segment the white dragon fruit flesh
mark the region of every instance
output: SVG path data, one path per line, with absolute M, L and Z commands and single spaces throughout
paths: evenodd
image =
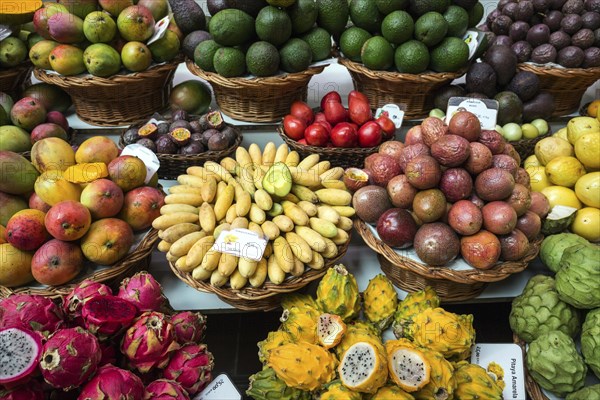
M 106 295 L 108 296 L 98 296 L 88 300 L 84 305 L 82 309 L 82 316 L 86 329 L 98 336 L 102 340 L 116 335 L 129 327 L 133 322 L 137 314 L 137 308 L 130 302 L 115 296 Z
M 131 400 L 144 400 L 144 386 L 140 378 L 131 372 L 114 366 L 109 364 L 101 367 L 98 372 L 83 388 L 77 400 L 118 400 L 122 399 Z
M 175 340 L 174 328 L 165 315 L 158 312 L 146 312 L 139 316 L 125 333 L 121 343 L 121 351 L 127 359 L 130 366 L 140 372 L 145 373 L 154 368 L 163 368 L 167 365 L 169 358 L 171 352 L 178 349 L 179 345 Z
M 76 285 L 73 289 L 63 300 L 62 308 L 64 313 L 69 320 L 76 320 L 80 318 L 83 305 L 89 300 L 97 296 L 103 296 L 112 295 L 112 290 L 107 285 L 87 279 Z
M 164 379 L 159 379 L 150 383 L 146 388 L 144 400 L 190 400 L 190 397 L 183 387 L 176 381 Z
M 166 311 L 168 302 L 162 291 L 161 285 L 156 281 L 152 275 L 144 271 L 142 271 L 129 278 L 124 279 L 120 286 L 117 296 L 121 298 L 129 301 L 135 305 L 140 312 L 155 311 Z
M 182 385 L 185 390 L 192 396 L 202 390 L 212 379 L 212 370 L 214 366 L 214 362 L 213 355 L 207 350 L 207 346 L 203 344 L 189 344 L 174 352 L 169 363 L 165 368 L 163 374 L 164 378 L 174 380 Z
M 40 364 L 42 375 L 47 383 L 56 388 L 67 390 L 80 386 L 90 378 L 96 371 L 101 358 L 101 351 L 98 339 L 91 333 L 79 327 L 74 328 L 62 329 L 53 334 L 43 346 Z
M 206 326 L 206 317 L 198 312 L 184 311 L 171 316 L 171 323 L 174 327 L 176 339 L 179 344 L 198 343 L 203 339 Z
M 60 328 L 63 322 L 63 314 L 60 308 L 49 298 L 37 295 L 18 294 L 0 300 L 0 327 L 21 327 L 25 329 L 36 331 L 47 337 Z
M 36 332 L 31 331 L 18 327 L 12 328 L 4 328 L 0 329 L 0 385 L 11 386 L 15 386 L 26 382 L 36 370 L 42 353 L 42 343 L 40 334 Z
M 4 390 L 0 389 L 0 400 L 46 400 L 46 393 L 42 390 L 41 385 L 31 385 L 27 384 L 29 385 L 24 385 L 11 389 Z

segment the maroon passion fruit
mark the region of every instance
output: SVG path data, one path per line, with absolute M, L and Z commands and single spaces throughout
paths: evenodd
M 370 223 L 375 223 L 384 212 L 392 207 L 385 188 L 374 185 L 368 185 L 356 191 L 353 196 L 352 203 L 358 217 L 365 222 Z
M 448 133 L 448 128 L 440 118 L 434 117 L 427 117 L 422 121 L 421 126 L 422 135 L 423 139 L 423 143 L 430 147 L 440 138 Z
M 478 140 L 481 132 L 481 127 L 479 119 L 473 113 L 466 111 L 460 111 L 453 115 L 449 123 L 449 133 L 455 135 L 461 136 L 470 142 L 474 142 Z
M 480 208 L 472 202 L 468 200 L 460 200 L 452 205 L 448 213 L 448 223 L 459 235 L 468 236 L 475 234 L 481 229 L 483 222 L 483 217 Z
M 416 143 L 418 144 L 410 145 L 406 146 L 402 151 L 399 159 L 399 163 L 402 171 L 405 171 L 407 165 L 411 160 L 420 155 L 430 155 L 430 149 L 425 144 L 421 143 Z
M 411 160 L 406 166 L 405 170 L 405 174 L 408 180 L 415 188 L 423 190 L 433 188 L 437 186 L 441 178 L 442 172 L 439 164 L 433 157 L 425 155 L 420 155 Z
M 417 189 L 412 186 L 405 175 L 401 174 L 396 176 L 389 181 L 387 187 L 387 192 L 393 206 L 399 208 L 403 208 L 407 209 L 411 207 L 416 194 L 417 194 Z
M 492 268 L 496 263 L 498 261 L 501 254 L 501 247 L 499 239 L 491 232 L 485 230 L 481 230 L 472 236 L 463 236 L 461 239 L 461 254 L 464 260 L 470 265 L 475 268 L 484 270 Z
M 449 167 L 456 167 L 464 163 L 468 158 L 470 154 L 470 146 L 468 141 L 464 138 L 457 135 L 450 134 L 448 135 L 444 135 L 431 145 L 431 154 L 441 165 Z
M 392 208 L 383 213 L 378 220 L 376 228 L 378 234 L 381 240 L 386 244 L 391 247 L 401 248 L 410 247 L 413 243 L 417 228 L 416 222 L 411 214 L 407 210 L 398 208 Z
M 467 171 L 473 175 L 477 175 L 492 166 L 492 154 L 488 147 L 481 143 L 477 142 L 471 142 L 469 156 L 463 166 Z
M 482 130 L 480 135 L 479 142 L 487 146 L 493 154 L 502 154 L 506 143 L 504 138 L 497 131 L 493 130 Z
M 504 154 L 496 154 L 498 155 L 493 155 L 492 160 L 492 166 L 496 168 L 501 168 L 506 170 L 512 174 L 515 178 L 519 167 L 519 165 L 516 160 L 508 155 Z
M 415 195 L 412 206 L 413 213 L 424 223 L 428 223 L 436 221 L 443 217 L 446 211 L 446 198 L 440 189 L 429 189 L 420 191 Z
M 343 176 L 343 181 L 346 186 L 350 191 L 354 192 L 363 187 L 368 185 L 369 181 L 369 176 L 364 170 L 357 168 L 351 168 L 345 169 Z
M 422 225 L 418 230 L 414 238 L 414 249 L 421 260 L 427 264 L 433 266 L 444 266 L 456 258 L 460 251 L 460 239 L 452 229 L 446 223 L 437 222 Z
M 534 241 L 538 236 L 541 230 L 541 218 L 535 213 L 531 211 L 527 211 L 527 212 L 517 219 L 516 228 L 525 234 L 529 241 Z
M 529 189 L 523 185 L 516 183 L 512 193 L 510 197 L 508 198 L 507 203 L 512 206 L 516 213 L 518 217 L 521 216 L 527 212 L 531 205 L 531 195 Z
M 495 201 L 488 203 L 482 208 L 483 224 L 483 228 L 497 235 L 504 235 L 510 233 L 516 226 L 518 217 L 511 205 L 503 201 Z
M 531 197 L 531 205 L 529 210 L 537 214 L 541 218 L 545 218 L 550 211 L 550 205 L 549 201 L 543 193 L 534 191 L 530 193 Z
M 419 125 L 415 125 L 408 130 L 404 141 L 405 146 L 407 146 L 417 144 L 424 144 L 423 139 L 421 126 Z
M 498 237 L 500 241 L 501 247 L 501 258 L 505 261 L 515 261 L 523 259 L 527 253 L 529 249 L 529 241 L 525 234 L 519 230 L 515 228 L 510 234 Z
M 459 200 L 466 199 L 471 195 L 473 188 L 473 181 L 469 173 L 464 168 L 450 168 L 443 172 L 438 186 L 445 196 L 447 201 L 453 203 Z
M 399 161 L 400 157 L 405 146 L 401 141 L 390 140 L 382 143 L 379 148 L 378 153 L 388 155 L 390 156 L 398 161 Z
M 372 182 L 377 185 L 384 186 L 395 176 L 402 172 L 399 162 L 394 158 L 388 155 L 376 153 L 369 156 L 365 159 L 365 168 L 369 170 Z
M 475 180 L 475 191 L 480 198 L 486 201 L 502 200 L 508 198 L 512 193 L 514 188 L 515 182 L 513 175 L 505 169 L 497 168 L 490 168 L 480 173 Z

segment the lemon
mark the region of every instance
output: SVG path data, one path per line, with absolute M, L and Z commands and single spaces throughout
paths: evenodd
M 597 133 L 588 133 L 581 136 L 575 144 L 575 154 L 576 156 L 586 168 L 593 169 L 600 169 L 600 132 Z
M 560 186 L 550 186 L 543 188 L 540 192 L 546 196 L 549 202 L 551 208 L 557 205 L 561 205 L 578 209 L 582 209 L 582 205 L 575 193 L 572 189 Z
M 573 187 L 579 178 L 586 174 L 585 168 L 577 158 L 568 156 L 563 156 L 552 159 L 546 166 L 545 171 L 551 183 L 561 186 L 569 187 Z
M 592 117 L 598 117 L 600 108 L 600 100 L 594 100 L 588 105 L 587 110 L 588 115 Z
M 541 140 L 536 144 L 534 152 L 536 156 L 542 165 L 545 165 L 549 162 L 554 158 L 561 156 L 573 156 L 574 154 L 573 146 L 567 141 L 558 137 L 548 137 Z
M 592 242 L 596 242 L 600 241 L 600 209 L 592 207 L 579 209 L 571 226 L 571 231 L 576 234 Z
M 537 167 L 530 167 L 525 169 L 529 175 L 530 179 L 531 190 L 534 191 L 541 192 L 545 188 L 552 185 L 551 184 L 545 172 L 545 169 L 542 165 Z
M 575 192 L 580 201 L 586 205 L 592 207 L 600 208 L 600 172 L 592 172 L 583 176 L 576 182 L 575 187 Z
M 562 128 L 557 131 L 557 132 L 552 135 L 552 137 L 556 137 L 566 140 L 564 141 L 568 141 L 567 130 L 566 126 Z
M 541 166 L 541 164 L 539 160 L 535 155 L 531 155 L 524 160 L 523 167 L 526 169 L 530 167 L 537 167 Z
M 600 122 L 598 119 L 590 117 L 575 117 L 570 120 L 567 124 L 567 132 L 568 140 L 573 146 L 578 139 L 582 136 L 587 133 L 594 132 L 600 132 Z

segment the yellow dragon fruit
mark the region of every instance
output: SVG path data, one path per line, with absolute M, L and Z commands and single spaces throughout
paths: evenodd
M 449 400 L 453 399 L 456 383 L 454 375 L 454 368 L 452 364 L 444 358 L 442 354 L 438 352 L 424 348 L 420 348 L 429 362 L 431 368 L 430 377 L 430 382 L 418 391 L 413 393 L 416 400 Z
M 393 318 L 393 327 L 394 335 L 398 338 L 402 337 L 403 328 L 406 322 L 411 320 L 417 314 L 428 308 L 437 308 L 440 304 L 440 300 L 437 294 L 433 288 L 427 285 L 424 290 L 408 293 L 404 300 L 399 303 Z
M 428 360 L 420 350 L 416 348 L 414 344 L 406 339 L 399 339 L 397 340 L 390 340 L 385 343 L 387 353 L 389 374 L 392 381 L 402 389 L 407 392 L 414 392 L 424 387 L 430 380 L 431 368 Z
M 380 388 L 369 400 L 414 400 L 414 397 L 397 386 L 393 385 L 387 385 Z
M 284 310 L 280 319 L 282 324 L 280 329 L 289 333 L 294 342 L 303 341 L 314 344 L 318 344 L 317 329 L 317 325 L 320 313 L 315 309 L 309 307 L 301 308 L 294 306 L 289 309 Z
M 391 323 L 398 304 L 398 299 L 396 291 L 393 285 L 385 275 L 379 274 L 370 280 L 366 289 L 363 294 L 364 314 L 369 321 L 381 329 L 386 329 Z
M 461 361 L 454 365 L 456 369 L 454 374 L 456 381 L 456 388 L 454 394 L 455 398 L 459 400 L 475 400 L 484 398 L 490 400 L 503 400 L 503 390 L 492 376 L 482 367 L 478 365 L 469 363 L 465 361 Z
M 345 333 L 347 328 L 340 316 L 332 314 L 324 313 L 319 316 L 317 327 L 317 335 L 319 344 L 325 348 L 328 349 L 335 347 L 340 343 Z
M 373 344 L 380 352 L 385 353 L 385 349 L 380 335 L 378 331 L 368 323 L 356 321 L 355 323 L 348 325 L 346 332 L 343 336 L 341 341 L 334 349 L 335 352 L 338 358 L 341 358 L 344 353 L 354 344 L 360 342 L 367 342 Z
M 490 376 L 494 379 L 499 387 L 500 387 L 503 391 L 506 385 L 506 384 L 504 380 L 504 369 L 498 364 L 494 362 L 490 362 L 487 367 L 487 371 Z
M 259 360 L 265 365 L 268 355 L 268 353 L 274 349 L 287 343 L 289 343 L 293 340 L 291 336 L 288 332 L 280 330 L 269 332 L 267 338 L 257 344 L 259 349 L 258 354 Z
M 338 368 L 339 377 L 342 383 L 347 387 L 352 390 L 364 393 L 374 393 L 387 382 L 388 375 L 387 362 L 385 353 L 380 351 L 378 347 L 369 342 L 358 342 L 353 345 L 341 356 Z
M 295 293 L 289 293 L 284 296 L 281 301 L 281 305 L 283 309 L 289 309 L 294 306 L 300 308 L 304 308 L 308 307 L 319 311 L 319 306 L 315 299 L 311 295 L 307 294 L 302 294 L 293 292 Z
M 357 284 L 353 275 L 349 273 L 341 263 L 330 268 L 320 282 L 317 289 L 317 302 L 323 311 L 327 313 L 339 315 L 344 321 L 348 321 L 357 317 L 360 311 L 360 297 Z
M 320 395 L 319 400 L 362 400 L 362 395 L 360 392 L 356 392 L 348 388 L 342 384 L 340 380 L 336 380 L 326 385 L 324 391 L 322 391 Z
M 443 308 L 429 308 L 414 316 L 412 321 L 406 323 L 404 328 L 403 335 L 411 340 L 418 346 L 427 348 L 442 353 L 444 357 L 456 361 L 464 360 L 470 355 L 471 349 L 475 341 L 475 331 L 473 327 L 473 315 L 459 315 L 445 311 Z
M 304 342 L 298 343 L 288 343 L 278 347 L 269 352 L 267 360 L 267 365 L 272 367 L 279 379 L 283 380 L 287 386 L 309 391 L 317 390 L 323 385 L 333 380 L 336 373 L 336 367 L 337 361 L 334 355 L 320 346 Z

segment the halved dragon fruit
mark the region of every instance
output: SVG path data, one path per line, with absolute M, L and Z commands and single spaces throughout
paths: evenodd
M 46 400 L 46 395 L 40 385 L 23 385 L 18 387 L 11 390 L 4 390 L 0 389 L 0 400 Z
M 116 335 L 131 326 L 137 314 L 137 309 L 132 303 L 124 299 L 114 296 L 107 295 L 105 296 L 97 296 L 89 300 L 84 304 L 81 312 L 85 327 L 92 333 L 96 335 L 102 340 Z
M 350 347 L 342 356 L 338 368 L 339 377 L 343 385 L 352 390 L 365 393 L 374 393 L 387 382 L 388 374 L 388 370 L 386 360 L 386 355 L 381 353 L 373 344 L 366 342 L 358 342 Z
M 131 367 L 143 373 L 147 372 L 153 368 L 163 368 L 167 365 L 169 358 L 171 352 L 178 349 L 179 345 L 175 340 L 175 335 L 173 325 L 169 322 L 164 314 L 157 312 L 145 312 L 135 320 L 132 326 L 126 331 L 121 343 L 121 351 L 128 360 Z
M 196 343 L 200 342 L 203 338 L 206 326 L 206 317 L 198 312 L 185 311 L 176 314 L 171 317 L 171 322 L 174 326 L 176 339 L 179 344 Z
M 324 348 L 329 349 L 334 347 L 340 343 L 346 331 L 346 325 L 339 315 L 325 313 L 320 315 L 317 325 L 317 335 L 319 342 Z
M 63 311 L 68 319 L 72 320 L 76 320 L 81 317 L 81 311 L 83 306 L 88 300 L 97 296 L 103 296 L 112 295 L 112 290 L 107 285 L 87 279 L 81 282 L 73 288 L 73 290 L 63 299 Z
M 164 379 L 159 379 L 147 385 L 144 400 L 189 400 L 190 398 L 188 394 L 182 386 L 176 381 Z
M 189 344 L 174 352 L 169 363 L 165 368 L 163 374 L 164 378 L 174 380 L 182 385 L 185 390 L 192 396 L 202 390 L 212 379 L 212 370 L 214 366 L 214 362 L 213 355 L 207 350 L 207 346 L 203 344 Z
M 144 400 L 144 387 L 140 378 L 131 372 L 114 366 L 109 364 L 104 366 L 99 369 L 97 374 L 84 386 L 77 400 L 98 400 L 115 399 Z
M 26 329 L 40 332 L 43 336 L 47 337 L 60 328 L 63 322 L 63 314 L 59 307 L 50 299 L 39 295 L 18 294 L 0 300 L 0 309 L 4 310 L 0 316 L 0 327 L 21 327 Z
M 92 334 L 79 327 L 74 328 L 64 329 L 59 330 L 50 337 L 48 341 L 44 344 L 40 364 L 40 368 L 43 376 L 47 383 L 56 388 L 63 389 L 67 391 L 80 386 L 90 378 L 96 371 L 101 358 L 101 349 L 97 338 Z
M 161 285 L 156 281 L 152 275 L 145 271 L 141 271 L 130 278 L 127 278 L 122 281 L 117 296 L 121 298 L 129 301 L 135 305 L 140 312 L 155 311 L 167 311 L 168 306 L 168 302 L 162 291 Z
M 13 327 L 0 329 L 0 385 L 13 386 L 27 382 L 36 369 L 39 363 L 42 351 L 42 346 L 41 337 L 37 332 L 33 332 L 20 327 Z

